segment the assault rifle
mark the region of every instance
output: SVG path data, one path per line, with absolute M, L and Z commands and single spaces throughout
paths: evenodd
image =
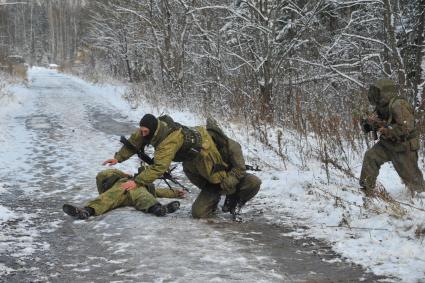
M 245 164 L 247 165 L 245 165 L 246 170 L 251 171 L 261 171 L 261 170 L 258 165 L 254 166 Z
M 382 120 L 378 118 L 373 119 L 368 117 L 367 118 L 363 118 L 361 121 L 361 125 L 364 133 L 368 134 L 366 133 L 372 132 L 374 140 L 378 140 L 378 135 L 377 133 L 380 128 L 387 128 L 388 126 L 387 122 Z
M 212 169 L 212 173 L 215 173 L 221 171 L 228 171 L 229 168 L 226 166 L 222 164 L 215 164 Z M 256 166 L 249 165 L 245 165 L 245 170 L 250 171 L 261 171 L 261 170 L 258 165 Z
M 153 165 L 154 163 L 154 159 L 144 152 L 144 149 L 147 144 L 145 142 L 142 146 L 140 150 L 138 150 L 123 136 L 120 137 L 120 142 L 128 148 L 136 152 L 139 158 L 147 164 L 149 165 Z M 173 177 L 171 173 L 178 166 L 175 166 L 165 172 L 164 173 L 159 179 L 163 180 L 171 190 L 171 186 L 168 181 L 170 181 L 179 186 L 186 191 L 189 192 L 189 189 L 187 188 Z M 144 170 L 139 170 L 139 172 L 133 177 L 135 177 L 143 171 Z

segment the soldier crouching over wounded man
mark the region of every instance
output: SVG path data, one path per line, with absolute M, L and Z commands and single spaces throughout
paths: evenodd
M 185 192 L 181 190 L 165 188 L 155 188 L 153 184 L 147 186 L 139 185 L 134 190 L 124 190 L 121 185 L 129 180 L 130 175 L 116 169 L 108 169 L 100 172 L 96 177 L 96 182 L 99 195 L 96 199 L 90 201 L 82 208 L 68 204 L 63 204 L 63 211 L 67 214 L 78 219 L 86 219 L 92 216 L 98 216 L 116 208 L 127 206 L 132 206 L 137 210 L 153 214 L 157 216 L 164 216 L 169 213 L 172 213 L 179 209 L 180 205 L 179 201 L 173 201 L 164 206 L 155 198 L 185 198 Z
M 167 171 L 172 161 L 177 162 L 182 162 L 183 171 L 190 182 L 199 188 L 200 192 L 192 206 L 192 217 L 197 218 L 209 218 L 216 210 L 222 194 L 226 199 L 222 208 L 222 212 L 229 212 L 235 216 L 243 205 L 256 195 L 260 188 L 261 180 L 254 175 L 246 172 L 246 166 L 240 144 L 226 136 L 213 118 L 208 118 L 205 126 L 188 127 L 176 122 L 168 115 L 157 117 L 151 114 L 145 114 L 140 121 L 139 129 L 132 134 L 128 140 L 128 144 L 124 144 L 112 159 L 105 160 L 104 164 L 113 165 L 127 160 L 148 145 L 152 145 L 154 149 L 154 162 L 133 179 L 123 184 L 124 187 L 130 190 L 137 187 L 152 183 Z

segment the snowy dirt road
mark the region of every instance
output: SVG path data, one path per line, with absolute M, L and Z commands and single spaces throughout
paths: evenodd
M 268 206 L 259 200 L 254 200 L 248 213 L 243 214 L 244 221 L 240 223 L 232 222 L 229 215 L 219 213 L 215 219 L 198 221 L 190 218 L 190 207 L 198 191 L 192 186 L 189 198 L 182 201 L 182 208 L 177 213 L 161 218 L 138 212 L 131 208 L 122 208 L 86 221 L 74 221 L 60 210 L 64 202 L 81 204 L 97 195 L 94 177 L 102 169 L 101 162 L 112 155 L 119 147 L 119 135 L 128 135 L 138 123 L 129 119 L 74 78 L 44 69 L 33 69 L 30 74 L 30 82 L 27 99 L 19 110 L 11 112 L 2 122 L 5 132 L 0 139 L 0 207 L 10 215 L 4 222 L 0 222 L 0 282 L 7 282 L 256 282 L 320 282 L 375 281 L 380 279 L 357 266 L 339 260 L 326 243 L 310 239 L 294 239 L 284 235 L 288 232 L 303 227 L 284 227 L 268 224 L 261 214 Z M 137 160 L 131 160 L 121 168 L 134 172 L 137 168 Z M 185 183 L 181 170 L 176 174 Z

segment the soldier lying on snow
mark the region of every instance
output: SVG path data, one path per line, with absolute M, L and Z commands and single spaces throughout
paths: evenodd
M 81 208 L 72 205 L 66 204 L 63 207 L 64 212 L 71 216 L 80 219 L 86 219 L 92 216 L 98 216 L 118 207 L 133 206 L 138 210 L 153 214 L 157 216 L 162 216 L 174 212 L 179 209 L 180 205 L 179 201 L 173 201 L 164 206 L 159 203 L 156 198 L 184 198 L 185 192 L 181 190 L 162 188 L 156 188 L 152 185 L 139 185 L 132 190 L 128 191 L 121 188 L 122 185 L 129 180 L 130 176 L 122 171 L 115 169 L 107 169 L 99 173 L 96 177 L 96 182 L 99 195 L 96 199 L 88 202 L 85 207 Z
M 207 119 L 207 126 L 187 127 L 173 121 L 172 117 L 166 116 L 156 117 L 147 113 L 141 120 L 139 130 L 133 133 L 129 139 L 115 155 L 113 159 L 106 160 L 104 164 L 114 165 L 128 159 L 149 144 L 154 147 L 154 162 L 134 178 L 121 184 L 121 189 L 132 191 L 142 187 L 146 187 L 164 174 L 168 169 L 172 161 L 183 162 L 183 169 L 189 180 L 201 190 L 192 207 L 192 217 L 197 218 L 207 218 L 216 210 L 221 195 L 226 195 L 223 211 L 233 213 L 258 193 L 261 183 L 259 178 L 246 172 L 246 167 L 241 148 L 239 144 L 226 136 L 213 119 Z
M 397 96 L 396 87 L 393 81 L 387 79 L 383 79 L 370 86 L 368 93 L 368 99 L 371 104 L 376 107 L 373 114 L 363 121 L 362 126 L 365 133 L 372 131 L 375 133 L 375 139 L 378 139 L 376 132 L 380 132 L 379 141 L 365 153 L 360 178 L 360 184 L 366 196 L 373 196 L 375 188 L 376 181 L 381 165 L 390 160 L 397 172 L 412 194 L 424 192 L 425 188 L 425 183 L 423 175 L 418 166 L 418 159 L 419 139 L 415 124 L 413 109 L 409 103 L 403 98 Z

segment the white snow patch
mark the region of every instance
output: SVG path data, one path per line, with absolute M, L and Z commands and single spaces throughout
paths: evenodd
M 0 276 L 3 276 L 15 271 L 15 270 L 8 267 L 2 263 L 0 263 Z
M 14 218 L 16 218 L 16 214 L 12 211 L 5 207 L 0 205 L 0 224 Z
M 7 188 L 2 184 L 0 182 L 0 194 L 3 194 L 7 192 Z

